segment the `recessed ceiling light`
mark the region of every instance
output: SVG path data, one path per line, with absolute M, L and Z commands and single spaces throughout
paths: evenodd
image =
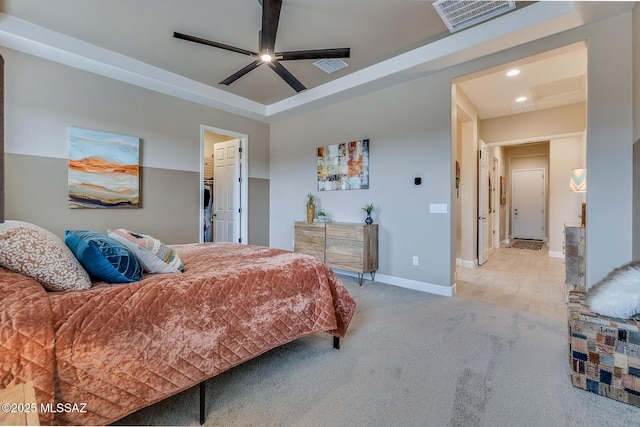
M 523 102 L 527 100 L 527 97 L 523 96 L 521 96 L 517 98 L 516 97 L 515 101 L 521 103 L 519 102 Z
M 520 74 L 520 70 L 518 69 L 511 69 L 513 70 L 509 70 L 506 74 L 508 77 L 512 77 L 517 75 Z

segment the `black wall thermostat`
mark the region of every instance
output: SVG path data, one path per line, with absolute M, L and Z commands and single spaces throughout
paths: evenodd
M 416 185 L 420 185 L 422 181 L 422 178 L 420 177 L 415 177 L 414 180 L 414 184 Z

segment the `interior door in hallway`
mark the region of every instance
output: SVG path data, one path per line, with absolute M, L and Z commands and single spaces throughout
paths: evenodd
M 523 169 L 523 170 L 513 170 L 512 197 L 512 212 L 513 238 L 544 240 L 545 234 L 545 173 L 544 169 Z
M 489 259 L 489 251 L 491 247 L 490 242 L 490 229 L 489 225 L 490 219 L 490 171 L 487 144 L 483 140 L 479 141 L 480 148 L 478 152 L 478 238 L 477 246 L 478 250 L 478 266 L 483 264 Z
M 240 163 L 241 159 L 240 144 L 238 138 L 214 144 L 214 208 L 214 242 L 239 242 L 240 236 L 240 217 L 241 213 L 240 198 L 241 179 L 240 174 Z

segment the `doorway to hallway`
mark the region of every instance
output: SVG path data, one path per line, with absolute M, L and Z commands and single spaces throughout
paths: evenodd
M 453 81 L 452 138 L 452 182 L 459 176 L 459 185 L 453 191 L 455 254 L 456 258 L 454 278 L 457 296 L 470 297 L 517 309 L 564 316 L 563 223 L 577 220 L 576 210 L 580 203 L 568 190 L 569 170 L 586 164 L 586 112 L 587 52 L 585 43 L 576 43 L 557 49 L 457 78 Z M 545 244 L 541 250 L 532 251 L 505 247 L 515 238 L 542 240 Z M 536 197 L 527 196 L 527 177 L 516 170 L 541 169 L 535 189 Z M 571 92 L 566 89 L 567 77 L 558 76 L 558 72 L 579 76 L 581 85 Z M 487 174 L 477 156 L 488 149 L 490 186 L 482 183 Z M 487 211 L 485 204 L 487 186 L 492 204 Z M 487 225 L 482 221 L 487 213 L 494 216 Z M 482 146 L 481 141 L 487 142 L 487 149 Z M 455 175 L 457 165 L 461 172 Z M 517 97 L 524 102 L 515 103 Z

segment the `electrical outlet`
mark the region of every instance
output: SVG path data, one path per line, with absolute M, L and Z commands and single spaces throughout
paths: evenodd
M 413 265 L 415 266 L 419 265 L 419 257 L 417 256 L 413 256 Z

